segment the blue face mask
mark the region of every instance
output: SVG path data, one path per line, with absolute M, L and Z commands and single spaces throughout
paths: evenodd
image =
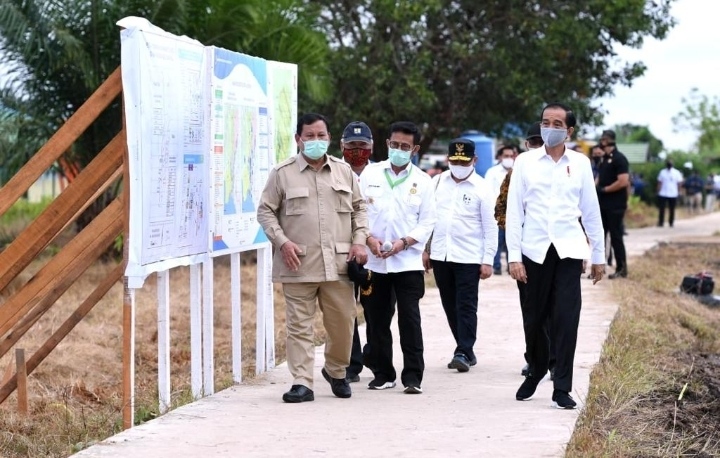
M 545 144 L 550 147 L 554 147 L 562 144 L 567 136 L 567 129 L 557 128 L 541 127 L 541 136 Z
M 313 140 L 311 141 L 303 141 L 304 147 L 303 154 L 312 160 L 320 159 L 324 155 L 325 155 L 329 146 L 329 142 L 322 140 Z
M 391 163 L 397 167 L 402 167 L 406 165 L 410 162 L 411 155 L 411 151 L 405 151 L 398 149 L 389 148 L 389 159 Z

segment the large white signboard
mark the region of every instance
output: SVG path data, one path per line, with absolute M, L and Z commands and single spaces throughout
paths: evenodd
M 270 170 L 276 163 L 294 153 L 295 147 L 293 137 L 297 115 L 297 67 L 293 64 L 274 62 L 213 47 L 206 47 L 194 40 L 169 34 L 143 20 L 122 23 L 122 72 L 130 166 L 130 213 L 129 256 L 126 274 L 138 286 L 149 273 L 203 261 L 210 256 L 252 249 L 269 243 L 256 219 L 258 202 Z

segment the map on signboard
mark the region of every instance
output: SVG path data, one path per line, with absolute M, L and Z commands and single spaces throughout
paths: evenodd
M 279 163 L 296 153 L 297 148 L 294 137 L 297 121 L 297 65 L 273 61 L 268 61 L 268 83 L 271 96 L 271 118 L 273 141 L 275 153 L 275 164 Z
M 267 62 L 262 59 L 217 48 L 209 48 L 209 59 L 212 77 L 211 90 L 212 121 L 210 125 L 211 149 L 212 158 L 210 166 L 212 192 L 211 219 L 212 251 L 216 254 L 268 241 L 257 220 L 256 213 L 259 200 L 270 170 L 274 164 L 273 147 L 270 140 L 271 132 L 268 89 Z

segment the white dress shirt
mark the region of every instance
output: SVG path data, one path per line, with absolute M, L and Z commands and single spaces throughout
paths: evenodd
M 683 176 L 681 172 L 675 168 L 667 169 L 661 170 L 658 176 L 658 182 L 662 184 L 657 195 L 668 198 L 677 198 L 679 194 L 679 186 L 683 181 Z
M 458 183 L 452 177 L 449 170 L 433 178 L 433 186 L 436 186 L 435 197 L 438 218 L 433 234 L 430 250 L 430 259 L 438 261 L 445 261 L 466 264 L 485 264 L 492 265 L 498 245 L 498 229 L 494 215 L 495 199 L 493 191 L 487 181 L 474 172 L 465 180 Z
M 489 184 L 493 192 L 496 200 L 500 193 L 501 185 L 508 173 L 508 169 L 503 166 L 502 163 L 498 163 L 487 170 L 485 174 L 485 179 Z
M 379 258 L 370 253 L 365 268 L 380 273 L 391 273 L 424 269 L 422 262 L 422 255 L 425 245 L 431 234 L 436 221 L 436 213 L 433 184 L 430 177 L 418 167 L 410 163 L 398 176 L 393 172 L 389 160 L 367 165 L 360 177 L 360 186 L 362 194 L 366 199 L 370 231 L 370 235 L 381 241 L 395 241 L 403 237 L 412 237 L 417 243 L 385 259 Z
M 521 262 L 523 254 L 536 263 L 543 263 L 550 244 L 554 246 L 560 258 L 590 259 L 592 264 L 605 264 L 604 235 L 595 185 L 589 159 L 583 154 L 567 149 L 557 163 L 547 153 L 544 146 L 522 154 L 516 159 L 510 181 L 507 203 L 506 224 L 506 238 L 509 262 Z M 582 216 L 582 227 L 579 220 Z

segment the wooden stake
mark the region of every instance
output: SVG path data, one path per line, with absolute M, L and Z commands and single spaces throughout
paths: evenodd
M 24 349 L 16 349 L 15 355 L 16 355 L 17 388 L 18 400 L 18 413 L 22 415 L 27 415 L 28 411 L 27 382 L 27 369 L 25 359 Z

